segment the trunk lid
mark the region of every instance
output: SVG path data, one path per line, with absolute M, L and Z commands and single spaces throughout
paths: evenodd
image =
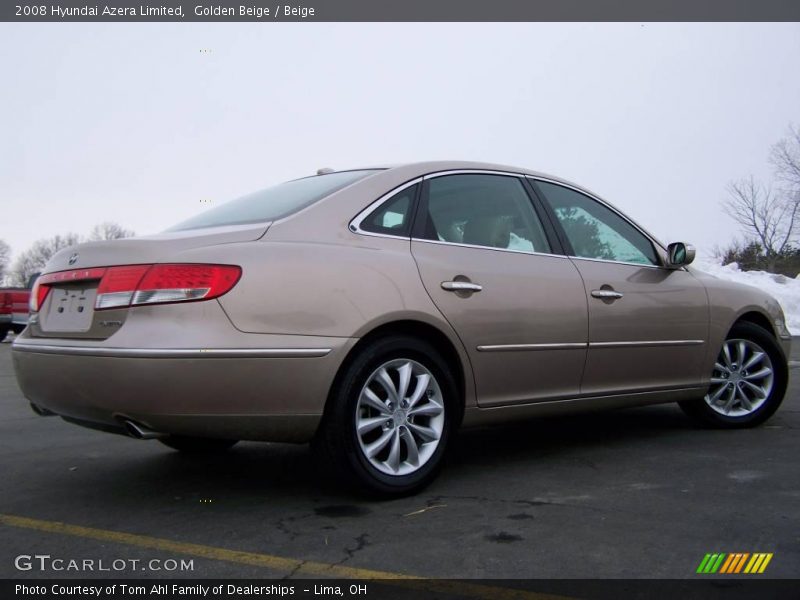
M 269 227 L 269 223 L 254 224 L 168 232 L 153 235 L 107 241 L 90 242 L 64 249 L 52 257 L 43 273 L 95 267 L 104 267 L 131 264 L 145 264 L 161 262 L 184 250 L 221 244 L 243 242 L 255 240 L 263 236 Z

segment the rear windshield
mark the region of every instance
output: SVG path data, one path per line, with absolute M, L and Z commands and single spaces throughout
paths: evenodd
M 273 221 L 291 214 L 357 181 L 377 172 L 376 170 L 359 170 L 357 171 L 346 171 L 314 176 L 291 181 L 246 195 L 209 210 L 169 228 L 167 231 L 179 231 L 191 229 Z

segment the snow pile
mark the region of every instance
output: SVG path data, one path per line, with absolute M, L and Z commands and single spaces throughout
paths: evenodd
M 732 263 L 724 266 L 712 259 L 698 259 L 693 265 L 699 270 L 724 280 L 728 280 L 750 285 L 758 288 L 768 293 L 777 299 L 785 314 L 787 327 L 794 335 L 800 335 L 800 279 L 792 279 L 783 275 L 760 271 L 741 271 L 737 263 Z

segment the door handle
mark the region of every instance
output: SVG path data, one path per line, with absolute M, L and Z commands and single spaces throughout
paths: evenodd
M 446 281 L 441 283 L 441 288 L 447 291 L 456 292 L 479 292 L 483 289 L 481 285 L 469 282 L 461 281 Z
M 597 298 L 605 300 L 612 300 L 619 299 L 623 297 L 623 293 L 612 290 L 606 289 L 600 289 L 591 291 L 591 296 Z

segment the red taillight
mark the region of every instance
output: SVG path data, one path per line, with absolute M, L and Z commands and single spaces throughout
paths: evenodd
M 36 280 L 31 294 L 30 307 L 33 313 L 42 307 L 51 286 L 61 283 L 100 279 L 94 309 L 99 310 L 141 305 L 213 299 L 226 293 L 237 283 L 241 275 L 241 268 L 237 266 L 196 264 L 158 264 L 154 265 L 132 265 L 65 271 L 41 276 Z
M 146 272 L 150 269 L 150 265 L 132 265 L 132 266 L 110 267 L 102 279 L 98 288 L 95 304 L 96 309 L 103 309 L 123 307 L 129 306 L 139 283 Z
M 229 291 L 238 281 L 241 275 L 241 268 L 237 266 L 225 265 L 177 264 L 158 264 L 152 266 L 143 277 L 133 297 L 132 305 L 166 303 L 197 300 L 206 300 L 218 297 Z
M 88 269 L 79 269 L 68 271 L 57 272 L 39 276 L 36 280 L 32 289 L 29 300 L 29 307 L 31 312 L 37 312 L 42 306 L 52 286 L 59 283 L 65 283 L 101 279 L 106 272 L 106 268 L 92 268 Z

